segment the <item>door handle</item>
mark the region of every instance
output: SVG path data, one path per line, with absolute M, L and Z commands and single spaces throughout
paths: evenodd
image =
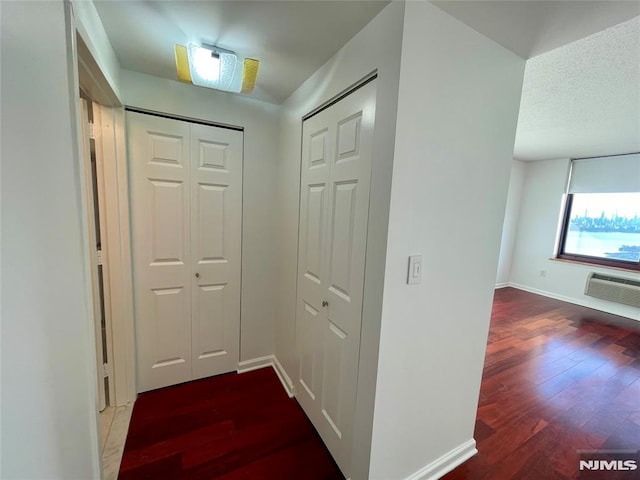
M 195 273 L 195 277 L 198 278 L 200 278 L 200 274 L 199 273 Z
M 327 307 L 329 305 L 328 301 L 324 300 L 322 303 L 323 308 L 324 307 Z

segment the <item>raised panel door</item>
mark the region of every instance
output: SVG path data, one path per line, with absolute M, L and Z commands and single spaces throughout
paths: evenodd
M 231 371 L 237 368 L 239 355 L 242 193 L 242 154 L 243 135 L 240 131 L 193 124 L 191 128 L 191 154 L 192 158 L 191 181 L 191 247 L 193 267 L 192 322 L 192 351 L 193 379 L 200 378 Z
M 343 473 L 348 477 L 350 472 L 362 315 L 365 263 L 375 108 L 376 85 L 373 80 L 303 123 L 298 287 L 296 335 L 299 369 L 296 385 L 296 397 L 318 431 Z
M 236 370 L 239 356 L 243 133 L 239 131 L 190 123 L 180 120 L 127 112 L 131 192 L 132 225 L 138 392 Z
M 191 380 L 191 293 L 190 218 L 189 214 L 190 194 L 189 124 L 183 122 L 131 112 L 127 112 L 130 177 L 134 302 L 136 322 L 136 344 L 138 391 L 144 391 Z

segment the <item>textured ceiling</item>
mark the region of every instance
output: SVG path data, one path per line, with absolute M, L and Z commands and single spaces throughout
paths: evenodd
M 279 104 L 382 10 L 389 1 L 267 1 L 152 1 L 120 0 L 104 1 L 96 0 L 96 7 L 122 68 L 173 80 L 177 80 L 174 56 L 174 44 L 201 43 L 214 44 L 260 60 L 260 67 L 256 88 L 250 97 Z
M 535 160 L 566 157 L 581 157 L 636 152 L 640 151 L 640 16 L 529 60 L 526 65 L 514 157 L 523 160 Z
M 431 2 L 466 24 L 522 57 L 527 59 L 559 47 L 640 15 L 640 1 L 583 1 L 579 0 L 559 1 L 533 1 L 521 0 L 497 1 L 475 0 L 450 0 Z

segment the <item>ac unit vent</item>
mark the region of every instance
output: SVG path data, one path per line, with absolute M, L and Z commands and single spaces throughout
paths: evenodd
M 633 306 L 640 307 L 640 281 L 626 278 L 616 277 L 594 273 L 592 271 L 587 278 L 585 290 L 585 295 L 614 302 Z

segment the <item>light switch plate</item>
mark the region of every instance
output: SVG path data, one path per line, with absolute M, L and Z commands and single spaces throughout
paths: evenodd
M 409 257 L 408 273 L 407 278 L 407 284 L 418 284 L 421 282 L 422 274 L 422 255 L 414 255 Z

